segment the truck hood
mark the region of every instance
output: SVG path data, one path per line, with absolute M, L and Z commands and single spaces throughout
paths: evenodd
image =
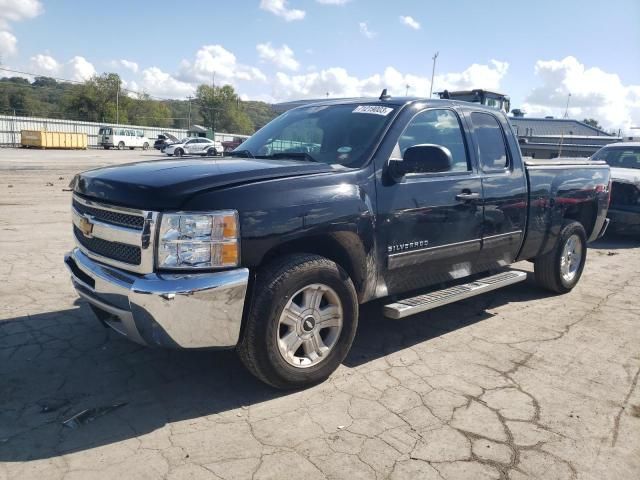
M 625 168 L 611 167 L 611 180 L 624 183 L 629 183 L 640 187 L 640 169 Z
M 149 161 L 108 167 L 87 171 L 76 175 L 72 183 L 74 192 L 97 200 L 128 207 L 151 210 L 168 210 L 179 209 L 184 202 L 197 193 L 226 186 L 256 182 L 273 179 L 331 172 L 332 168 L 328 164 L 293 160 L 273 160 L 238 158 L 228 158 L 218 159 L 196 159 Z

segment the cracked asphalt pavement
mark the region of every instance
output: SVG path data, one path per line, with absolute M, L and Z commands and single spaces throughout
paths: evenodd
M 234 352 L 170 351 L 142 348 L 103 328 L 73 290 L 62 261 L 72 244 L 67 185 L 76 171 L 133 159 L 153 159 L 154 152 L 54 152 L 1 149 L 0 160 L 0 479 L 160 479 L 281 479 L 286 478 L 325 479 L 633 479 L 640 477 L 640 240 L 610 237 L 591 246 L 583 278 L 572 294 L 552 296 L 529 281 L 404 320 L 385 320 L 376 304 L 363 307 L 356 342 L 346 361 L 327 382 L 307 390 L 286 394 L 263 385 L 244 370 Z M 89 408 L 88 420 L 70 428 L 61 422 Z M 531 272 L 529 262 L 516 265 Z

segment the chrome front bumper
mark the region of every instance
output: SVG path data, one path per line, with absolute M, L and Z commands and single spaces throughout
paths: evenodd
M 154 346 L 181 348 L 233 347 L 238 343 L 249 274 L 248 269 L 237 269 L 213 273 L 133 275 L 120 269 L 101 264 L 91 259 L 76 248 L 65 256 L 65 263 L 71 274 L 72 282 L 79 295 L 87 300 L 100 320 L 119 333 L 140 344 Z

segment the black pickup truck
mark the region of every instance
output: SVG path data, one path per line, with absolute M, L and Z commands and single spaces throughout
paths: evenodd
M 585 265 L 587 244 L 604 234 L 611 176 L 605 162 L 523 161 L 516 138 L 506 116 L 500 111 L 467 102 L 382 96 L 378 99 L 328 101 L 292 109 L 266 125 L 225 158 L 150 161 L 86 171 L 73 180 L 72 218 L 76 247 L 64 258 L 75 287 L 105 325 L 143 345 L 179 348 L 236 348 L 247 369 L 264 381 L 278 388 L 296 388 L 316 383 L 330 375 L 347 355 L 357 329 L 359 305 L 375 299 L 386 299 L 383 315 L 396 319 L 524 280 L 527 274 L 507 267 L 518 260 L 533 260 L 537 282 L 543 287 L 562 294 L 576 286 Z

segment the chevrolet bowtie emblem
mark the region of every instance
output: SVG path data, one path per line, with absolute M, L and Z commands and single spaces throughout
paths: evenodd
M 86 217 L 81 217 L 80 219 L 78 228 L 79 228 L 85 237 L 90 238 L 91 238 L 94 224 Z

